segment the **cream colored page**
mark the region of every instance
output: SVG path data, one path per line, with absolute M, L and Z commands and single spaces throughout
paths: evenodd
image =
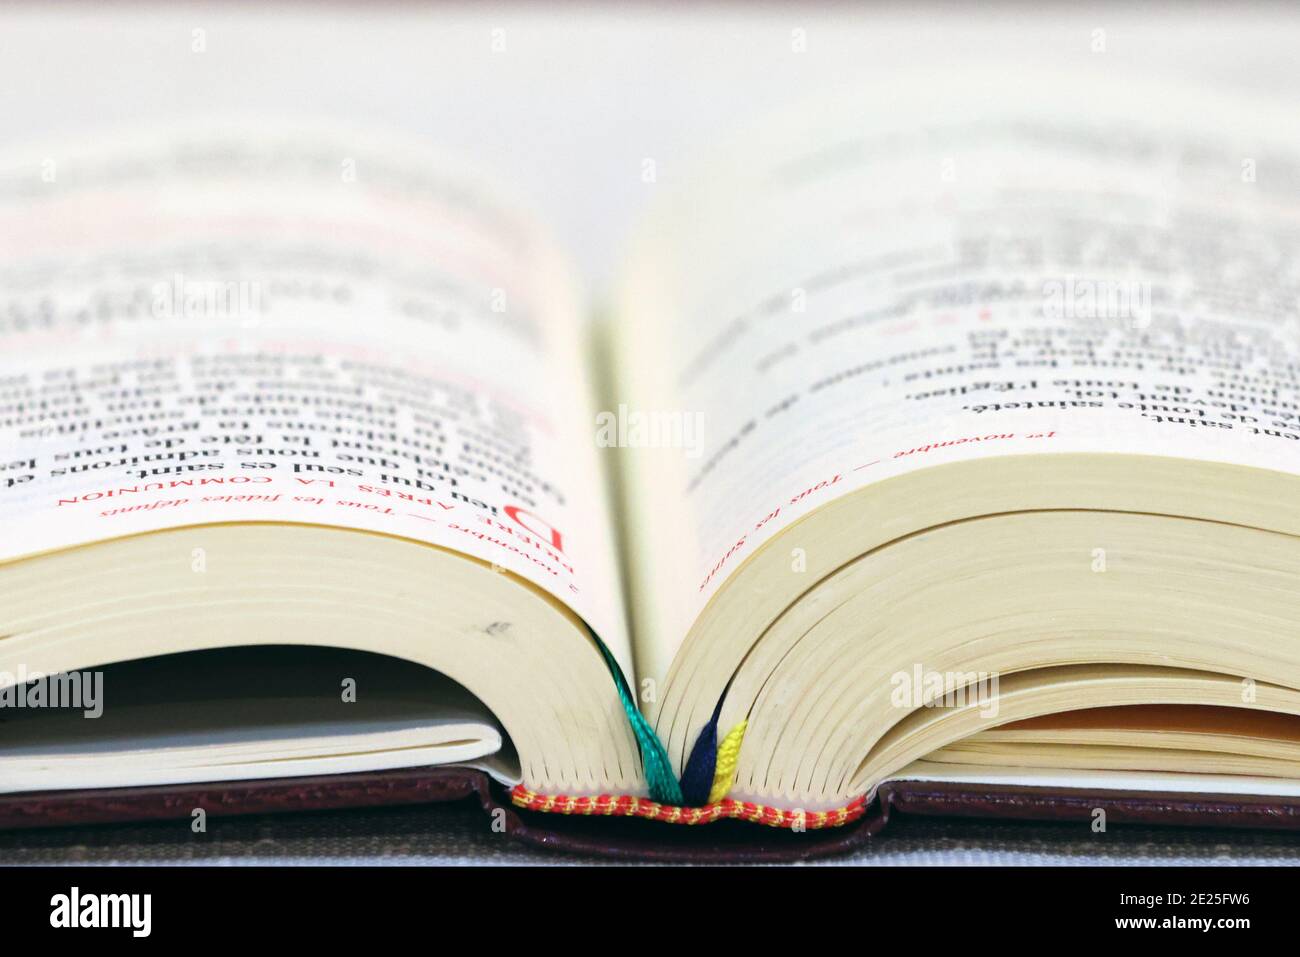
M 630 668 L 608 507 L 591 438 L 588 386 L 580 346 L 582 309 L 566 263 L 527 216 L 473 176 L 412 147 L 362 134 L 234 128 L 222 133 L 192 132 L 134 138 L 86 151 L 53 147 L 14 157 L 0 175 L 0 560 L 168 527 L 217 522 L 272 521 L 326 524 L 401 536 L 456 550 L 523 577 L 551 593 L 590 623 Z
M 693 620 L 727 577 L 771 536 L 834 497 L 911 470 L 983 456 L 1088 451 L 1186 456 L 1300 472 L 1300 320 L 1300 153 L 1276 139 L 1292 131 L 1286 113 L 1256 102 L 1216 111 L 1211 97 L 1101 79 L 1014 78 L 1012 84 L 960 72 L 961 89 L 913 77 L 760 132 L 728 155 L 698 189 L 667 203 L 642 234 L 623 287 L 618 318 L 625 400 L 631 409 L 674 410 L 700 425 L 695 443 L 630 452 L 632 538 L 642 543 L 635 566 L 638 663 L 643 676 L 662 679 Z

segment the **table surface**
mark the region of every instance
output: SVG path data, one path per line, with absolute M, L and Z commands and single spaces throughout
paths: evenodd
M 533 849 L 492 831 L 482 810 L 467 803 L 372 810 L 221 819 L 209 817 L 207 834 L 192 834 L 188 820 L 144 825 L 56 829 L 0 834 L 0 864 L 220 864 L 567 865 L 603 862 L 594 859 Z M 1158 864 L 1272 865 L 1300 863 L 1300 833 L 1117 826 L 1097 835 L 1085 824 L 1025 824 L 944 819 L 897 820 L 855 853 L 815 863 L 826 865 L 1107 865 Z

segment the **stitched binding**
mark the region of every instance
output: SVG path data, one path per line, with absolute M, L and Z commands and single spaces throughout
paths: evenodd
M 547 813 L 634 817 L 667 823 L 691 825 L 706 824 L 723 819 L 737 819 L 773 827 L 811 830 L 845 825 L 864 815 L 867 807 L 866 795 L 860 796 L 843 807 L 826 811 L 806 811 L 790 810 L 729 798 L 701 807 L 685 807 L 660 803 L 649 799 L 626 795 L 575 796 L 542 794 L 519 784 L 510 791 L 511 801 L 520 808 Z

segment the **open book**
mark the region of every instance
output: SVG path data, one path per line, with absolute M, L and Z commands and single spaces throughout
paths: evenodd
M 961 90 L 908 81 L 772 121 L 672 188 L 631 237 L 622 278 L 599 315 L 549 234 L 504 185 L 412 143 L 348 131 L 239 126 L 169 130 L 6 156 L 0 186 L 0 784 L 10 794 L 254 780 L 432 766 L 482 768 L 528 808 L 702 821 L 731 816 L 801 828 L 851 821 L 885 782 L 903 780 L 1300 797 L 1300 162 L 1285 114 L 1130 86 L 1016 86 L 972 76 Z

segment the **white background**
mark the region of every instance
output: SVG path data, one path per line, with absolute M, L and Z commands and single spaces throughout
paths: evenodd
M 653 195 L 681 180 L 709 145 L 769 114 L 904 67 L 932 69 L 939 81 L 961 85 L 959 63 L 977 57 L 1030 76 L 1034 66 L 1159 74 L 1184 83 L 1300 102 L 1300 5 L 1184 4 L 1127 10 L 1121 5 L 924 5 L 571 4 L 567 3 L 432 5 L 356 3 L 16 5 L 0 9 L 0 148 L 53 135 L 86 138 L 119 125 L 197 120 L 212 114 L 331 119 L 410 131 L 492 169 L 532 199 L 598 291 L 610 278 L 629 230 Z M 655 160 L 658 183 L 642 182 L 642 160 Z M 792 31 L 805 30 L 807 52 L 792 52 Z M 1092 52 L 1093 30 L 1105 30 L 1105 53 Z M 204 30 L 206 53 L 190 50 L 195 29 Z M 504 30 L 505 52 L 492 52 L 493 30 Z

